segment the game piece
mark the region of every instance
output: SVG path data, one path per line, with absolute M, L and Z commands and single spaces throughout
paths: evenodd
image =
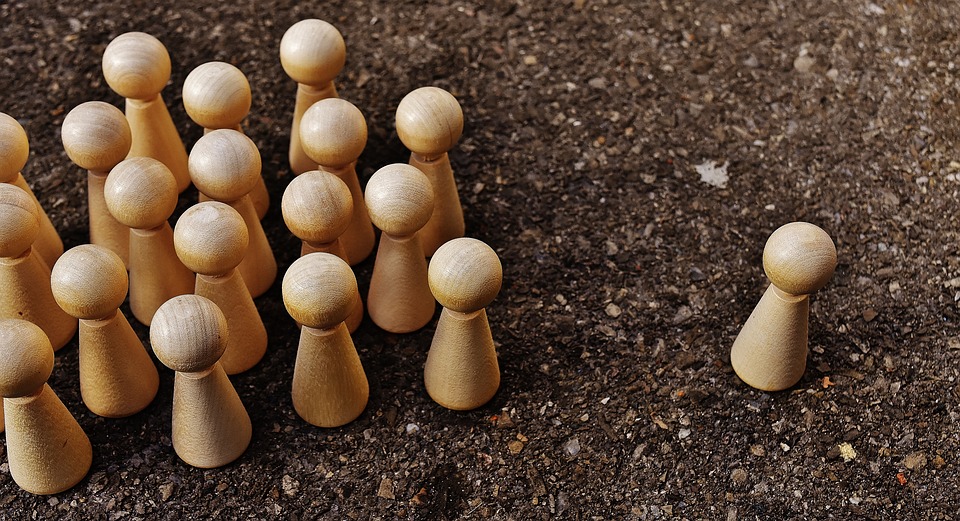
M 782 226 L 769 237 L 763 251 L 764 270 L 771 283 L 742 328 L 731 349 L 731 363 L 738 376 L 750 386 L 765 391 L 779 391 L 793 386 L 800 380 L 805 370 L 808 344 L 809 295 L 823 287 L 831 277 L 837 264 L 837 252 L 832 240 L 824 230 L 810 223 L 794 222 Z
M 75 247 L 64 253 L 53 268 L 51 279 L 53 295 L 62 309 L 79 320 L 79 346 L 80 388 L 83 401 L 90 410 L 100 416 L 116 418 L 132 415 L 142 410 L 151 403 L 157 392 L 159 383 L 158 372 L 142 343 L 123 314 L 118 309 L 126 298 L 128 286 L 127 273 L 121 258 L 105 247 L 87 244 Z
M 458 238 L 445 243 L 435 253 L 429 265 L 428 277 L 431 290 L 443 308 L 428 355 L 424 369 L 424 379 L 427 392 L 438 404 L 453 410 L 470 410 L 487 403 L 499 388 L 500 376 L 496 352 L 485 308 L 498 294 L 502 281 L 502 269 L 498 256 L 487 244 L 472 238 Z
M 199 295 L 184 295 L 169 300 L 158 311 L 150 328 L 150 339 L 155 354 L 164 365 L 175 371 L 172 420 L 172 444 L 177 455 L 187 464 L 201 468 L 213 468 L 225 465 L 237 459 L 249 447 L 252 431 L 250 418 L 240 398 L 219 361 L 234 333 L 228 328 L 227 319 L 215 303 Z
M 257 147 L 246 135 L 234 130 L 222 129 L 213 131 L 200 138 L 192 150 L 189 159 L 189 167 L 192 180 L 198 189 L 213 200 L 225 203 L 236 209 L 246 223 L 248 229 L 249 245 L 238 269 L 251 294 L 255 298 L 266 292 L 277 277 L 277 263 L 261 224 L 252 205 L 248 194 L 255 187 L 261 171 L 261 159 Z
M 29 155 L 29 145 L 27 136 L 24 130 L 17 120 L 6 114 L 0 112 L 0 183 L 6 183 L 16 186 L 25 192 L 36 202 L 40 223 L 40 231 L 34 247 L 49 267 L 53 265 L 64 250 L 63 242 L 51 221 L 22 175 L 21 171 L 27 162 Z
M 0 183 L 0 286 L 4 293 L 0 301 L 0 318 L 18 318 L 30 321 L 41 327 L 50 340 L 54 350 L 60 350 L 73 336 L 77 329 L 77 321 L 62 310 L 55 302 L 50 285 L 50 268 L 34 249 L 33 245 L 39 233 L 40 221 L 36 202 L 29 194 L 12 184 Z
M 307 19 L 296 23 L 287 30 L 281 39 L 280 50 L 280 63 L 289 77 L 298 83 L 295 107 L 290 137 L 289 160 L 292 171 L 297 174 L 316 169 L 316 162 L 308 157 L 301 146 L 301 135 L 299 129 L 303 114 L 315 103 L 323 99 L 337 97 L 337 92 L 333 81 L 345 64 L 346 50 L 343 38 L 334 26 L 324 21 L 315 19 Z
M 433 186 L 435 204 L 432 217 L 419 233 L 426 257 L 431 257 L 439 246 L 452 239 L 463 236 L 465 228 L 464 218 L 448 153 L 456 144 L 463 131 L 463 112 L 457 100 L 445 90 L 434 87 L 422 87 L 409 93 L 401 100 L 396 113 L 396 128 L 398 136 L 405 146 L 411 150 L 410 163 L 425 174 Z
M 10 475 L 21 488 L 33 494 L 55 494 L 71 488 L 87 474 L 92 462 L 92 447 L 89 439 L 73 416 L 47 383 L 54 367 L 54 354 L 50 341 L 39 327 L 25 320 L 0 318 L 0 393 L 3 397 L 6 432 L 6 452 Z
M 61 128 L 61 137 L 65 151 L 73 162 L 88 171 L 87 184 L 89 235 L 91 244 L 105 246 L 118 255 L 127 266 L 129 260 L 129 228 L 118 222 L 108 210 L 104 196 L 104 187 L 110 171 L 126 157 L 131 147 L 132 137 L 128 122 L 122 111 L 106 102 L 92 101 L 77 106 L 66 115 Z
M 324 253 L 310 253 L 295 261 L 288 269 L 282 281 L 283 300 L 288 313 L 302 326 L 292 385 L 292 397 L 295 410 L 308 423 L 321 427 L 336 427 L 344 425 L 356 419 L 366 407 L 369 395 L 368 381 L 354 345 L 344 321 L 348 317 L 358 289 L 353 272 L 347 263 L 335 255 Z
M 345 253 L 339 239 L 350 223 L 353 213 L 353 203 L 351 193 L 345 183 L 333 174 L 323 171 L 313 171 L 303 173 L 291 181 L 285 190 L 282 200 L 282 212 L 285 223 L 294 235 L 302 240 L 301 256 L 309 253 L 320 252 L 333 254 L 346 261 Z M 348 329 L 352 334 L 359 326 L 363 317 L 363 303 L 358 292 L 350 314 L 346 321 Z
M 248 245 L 248 234 L 246 224 L 237 211 L 228 205 L 213 200 L 195 205 L 184 212 L 177 223 L 174 232 L 174 242 L 177 254 L 186 266 L 197 273 L 195 293 L 211 300 L 224 312 L 231 333 L 220 361 L 228 375 L 246 371 L 258 363 L 265 353 L 268 341 L 265 327 L 249 292 L 237 268 L 244 256 Z
M 433 213 L 433 191 L 429 180 L 415 167 L 405 164 L 394 164 L 383 167 L 372 176 L 366 185 L 365 200 L 371 220 L 382 231 L 367 300 L 370 317 L 382 329 L 395 333 L 407 333 L 421 328 L 433 318 L 436 305 L 428 283 L 426 262 L 418 233 Z
M 329 98 L 316 103 L 304 113 L 300 127 L 301 143 L 305 152 L 322 170 L 336 175 L 349 187 L 353 201 L 353 215 L 349 226 L 341 238 L 349 265 L 356 265 L 370 255 L 375 244 L 375 234 L 363 200 L 363 196 L 355 168 L 356 162 L 365 146 L 367 138 L 367 128 L 362 112 L 349 102 L 338 98 Z
M 209 62 L 196 67 L 185 80 L 182 92 L 183 103 L 187 113 L 194 122 L 205 129 L 205 133 L 218 129 L 231 129 L 243 132 L 241 123 L 247 116 L 251 106 L 252 96 L 250 86 L 245 75 L 236 67 L 224 62 Z M 269 196 L 262 174 L 250 194 L 251 200 L 257 212 L 258 218 L 262 220 L 269 206 Z M 209 200 L 201 191 L 200 201 Z
M 160 93 L 170 78 L 171 70 L 170 56 L 162 43 L 151 35 L 140 32 L 128 32 L 113 39 L 104 51 L 102 66 L 104 77 L 112 90 L 126 99 L 126 114 L 132 134 L 132 144 L 127 158 L 151 157 L 165 164 L 175 176 L 178 193 L 184 191 L 190 184 L 186 150 Z

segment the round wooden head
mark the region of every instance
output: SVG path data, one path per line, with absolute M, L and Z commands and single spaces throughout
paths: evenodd
M 143 100 L 150 100 L 157 96 L 163 89 L 170 77 L 171 71 L 170 57 L 165 47 L 157 38 L 142 32 L 128 32 L 113 39 L 104 51 L 102 67 L 105 79 L 112 90 L 125 98 Z
M 36 393 L 46 382 L 52 373 L 54 362 L 54 352 L 49 339 L 40 327 L 28 321 L 20 319 L 2 318 L 0 322 L 0 396 L 11 398 L 23 397 Z
M 241 132 L 230 129 L 221 129 L 210 132 L 199 139 L 189 155 L 188 166 L 191 178 L 199 190 L 212 199 L 227 202 L 236 201 L 249 193 L 256 185 L 261 174 L 261 159 L 259 151 L 255 143 Z
M 353 203 L 351 194 L 346 184 L 334 174 L 322 171 L 310 171 L 302 174 L 293 179 L 284 191 L 281 206 L 284 221 L 292 233 L 302 240 L 317 244 L 328 244 L 338 239 L 347 229 L 351 221 L 353 213 Z
M 339 98 L 327 98 L 314 103 L 303 115 L 299 129 L 302 146 L 308 157 L 319 165 L 337 168 L 346 166 L 357 160 L 365 147 L 367 139 L 367 128 L 365 119 L 361 111 L 351 103 Z
M 442 306 L 451 310 L 466 313 L 474 312 L 486 307 L 498 294 L 502 281 L 502 268 L 498 257 L 492 248 L 481 241 L 471 238 L 457 238 L 443 244 L 434 254 L 429 264 L 428 275 L 429 286 L 434 296 Z
M 176 252 L 182 263 L 190 270 L 201 274 L 214 276 L 224 274 L 235 268 L 244 259 L 249 239 L 247 227 L 241 215 L 231 206 L 215 201 L 207 201 L 192 206 L 181 215 L 174 229 L 174 244 Z
M 332 82 L 345 65 L 346 49 L 342 36 L 336 28 L 327 22 L 316 19 L 307 19 L 296 23 L 285 32 L 280 42 L 280 61 L 285 72 L 296 82 L 316 87 L 322 87 Z
M 65 252 L 57 261 L 52 270 L 51 277 L 51 284 L 53 295 L 59 306 L 70 315 L 78 319 L 93 320 L 111 317 L 125 300 L 128 288 L 128 277 L 125 265 L 120 257 L 106 247 L 89 244 L 84 244 L 73 248 Z
M 148 157 L 137 157 L 121 161 L 108 175 L 104 188 L 104 195 L 107 207 L 116 220 L 128 227 L 138 229 L 153 229 L 164 224 L 170 218 L 176 207 L 178 199 L 178 191 L 175 178 L 170 170 L 161 162 Z
M 766 243 L 763 253 L 763 264 L 765 273 L 775 286 L 785 292 L 794 295 L 804 295 L 812 293 L 823 287 L 831 278 L 837 263 L 837 253 L 833 241 L 825 231 L 815 225 L 804 222 L 794 222 L 783 225 L 771 234 Z
M 213 366 L 221 357 L 227 347 L 228 329 L 226 318 L 218 306 L 207 298 L 197 295 L 182 295 L 170 299 L 159 308 L 153 318 L 150 328 L 150 339 L 153 350 L 157 357 L 166 367 L 179 372 L 199 372 Z
M 19 256 L 31 248 L 39 233 L 40 227 L 39 213 L 37 204 L 30 195 L 23 190 L 11 184 L 0 183 L 0 257 L 10 258 Z
M 349 265 L 337 256 L 326 253 L 310 253 L 297 260 L 288 268 L 282 283 L 282 293 L 285 306 L 292 318 L 307 327 L 318 329 L 330 329 L 344 322 L 351 313 L 358 291 L 355 275 Z
M 370 218 L 374 225 L 385 233 L 396 236 L 408 236 L 418 232 L 429 220 L 434 210 L 434 193 L 429 179 L 417 168 L 408 164 L 397 164 L 386 165 L 377 171 L 368 181 L 364 196 Z
M 16 119 L 4 113 L 0 113 L 0 183 L 9 183 L 14 181 L 28 160 L 29 154 L 29 144 L 26 132 Z
M 209 62 L 196 67 L 186 78 L 182 92 L 182 98 L 185 110 L 193 121 L 204 128 L 213 129 L 236 128 L 249 113 L 252 100 L 250 85 L 245 75 L 235 66 L 222 62 Z
M 61 136 L 65 151 L 72 161 L 82 168 L 92 171 L 106 173 L 111 170 L 127 156 L 132 144 L 132 135 L 127 119 L 122 111 L 110 104 L 98 101 L 91 101 L 79 105 L 69 112 L 62 123 Z
M 409 150 L 426 157 L 436 157 L 446 153 L 455 146 L 463 131 L 464 120 L 462 110 L 455 97 L 445 90 L 434 87 L 422 87 L 411 92 L 404 97 L 398 106 L 396 114 L 396 128 L 399 138 Z

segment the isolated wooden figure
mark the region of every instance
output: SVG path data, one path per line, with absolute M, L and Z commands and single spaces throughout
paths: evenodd
M 87 244 L 72 248 L 63 254 L 52 270 L 51 284 L 55 299 L 62 309 L 79 320 L 79 344 L 80 388 L 83 401 L 90 410 L 100 416 L 116 418 L 132 415 L 142 410 L 151 403 L 157 393 L 159 382 L 157 370 L 142 343 L 123 314 L 118 309 L 127 295 L 128 277 L 122 260 L 110 250 L 102 246 Z
M 157 38 L 143 32 L 128 32 L 113 39 L 104 51 L 102 66 L 105 79 L 112 90 L 126 99 L 126 114 L 132 134 L 132 144 L 128 157 L 151 157 L 164 163 L 175 176 L 178 192 L 184 191 L 190 184 L 185 147 L 161 95 L 162 90 L 170 78 L 171 62 L 167 50 Z
M 337 97 L 337 92 L 333 81 L 345 64 L 346 50 L 344 41 L 340 33 L 333 25 L 319 19 L 307 19 L 296 23 L 285 32 L 280 42 L 280 59 L 283 69 L 298 85 L 290 137 L 289 160 L 291 169 L 296 175 L 316 169 L 316 162 L 309 158 L 300 145 L 301 135 L 299 130 L 303 114 L 315 103 L 323 99 Z
M 425 364 L 424 375 L 426 390 L 433 400 L 447 408 L 455 410 L 470 410 L 487 403 L 499 388 L 500 376 L 496 352 L 485 308 L 498 294 L 502 281 L 502 268 L 496 253 L 483 242 L 470 238 L 459 238 L 447 242 L 436 251 L 430 262 L 428 274 L 430 287 L 434 295 L 443 308 Z
M 261 157 L 256 145 L 244 134 L 234 130 L 222 129 L 210 132 L 200 138 L 192 150 L 189 159 L 190 175 L 197 188 L 212 200 L 225 203 L 236 209 L 243 219 L 248 229 L 249 245 L 238 269 L 254 299 L 266 292 L 277 278 L 277 263 L 261 224 L 249 196 L 250 191 L 255 187 L 261 171 Z
M 46 382 L 52 373 L 54 358 L 52 346 L 42 330 L 30 322 L 17 319 L 0 319 L 0 393 L 3 397 L 6 432 L 6 453 L 11 477 L 23 489 L 34 494 L 55 494 L 69 489 L 78 483 L 89 471 L 92 461 L 92 447 L 89 439 L 73 416 Z
M 358 290 L 354 275 L 348 264 L 335 255 L 324 253 L 310 253 L 295 261 L 288 269 L 283 279 L 282 290 L 285 307 L 290 314 L 302 327 L 292 385 L 292 399 L 296 411 L 308 423 L 322 427 L 339 427 L 356 419 L 366 407 L 369 395 L 368 381 L 354 345 L 344 321 L 348 316 Z
M 371 220 L 382 232 L 369 289 L 367 304 L 371 318 L 382 329 L 395 333 L 406 333 L 420 329 L 432 319 L 436 305 L 428 284 L 427 267 L 418 232 L 429 221 L 434 205 L 433 191 L 429 180 L 416 168 L 406 164 L 393 164 L 381 168 L 369 180 L 366 187 L 365 200 Z
M 158 359 L 166 366 L 176 372 L 174 384 L 172 422 L 172 444 L 177 455 L 187 464 L 201 468 L 213 468 L 225 465 L 237 459 L 248 448 L 253 429 L 248 413 L 218 360 L 224 352 L 230 333 L 225 316 L 213 302 L 199 295 L 186 295 L 171 299 L 160 308 L 150 329 L 151 344 Z
M 809 295 L 823 287 L 831 277 L 837 264 L 837 251 L 829 235 L 819 227 L 805 222 L 794 222 L 782 226 L 771 234 L 766 243 L 763 254 L 764 270 L 771 283 L 741 330 L 731 349 L 731 363 L 738 376 L 748 385 L 764 391 L 776 391 L 790 388 L 799 381 L 805 371 L 808 345 Z
M 457 100 L 445 90 L 434 87 L 422 87 L 409 93 L 401 100 L 396 113 L 396 128 L 398 136 L 405 146 L 411 151 L 410 164 L 421 170 L 432 183 L 435 199 L 435 205 L 432 217 L 420 232 L 425 255 L 429 258 L 444 242 L 463 236 L 465 229 L 464 218 L 448 153 L 456 144 L 463 131 L 463 112 Z
M 34 247 L 49 267 L 53 265 L 64 250 L 63 242 L 51 221 L 22 175 L 21 171 L 26 164 L 29 156 L 29 145 L 27 136 L 24 130 L 17 120 L 6 114 L 0 112 L 0 182 L 16 186 L 26 192 L 36 203 L 40 220 L 40 231 Z
M 248 370 L 259 362 L 265 353 L 268 341 L 265 327 L 249 292 L 237 268 L 244 257 L 248 242 L 247 228 L 241 216 L 229 205 L 213 201 L 208 201 L 194 206 L 185 211 L 178 221 L 174 231 L 174 243 L 178 255 L 185 265 L 196 273 L 195 293 L 213 301 L 225 314 L 230 333 L 223 356 L 220 361 L 227 374 L 235 374 Z
M 281 207 L 284 220 L 288 228 L 296 236 L 302 240 L 301 256 L 309 253 L 320 252 L 333 254 L 346 261 L 346 256 L 339 238 L 349 226 L 353 213 L 353 203 L 351 193 L 345 183 L 333 174 L 323 171 L 313 171 L 303 173 L 290 182 L 283 195 Z M 352 334 L 359 326 L 364 314 L 362 301 L 358 292 L 350 314 L 346 321 L 348 329 Z
M 178 200 L 175 180 L 167 167 L 153 158 L 139 157 L 127 159 L 116 166 L 108 177 L 105 187 L 105 200 L 111 214 L 121 223 L 130 228 L 130 251 L 129 258 L 131 311 L 138 321 L 145 325 L 149 325 L 156 310 L 165 302 L 174 296 L 193 293 L 194 275 L 177 257 L 173 243 L 173 233 L 168 221 L 175 209 Z

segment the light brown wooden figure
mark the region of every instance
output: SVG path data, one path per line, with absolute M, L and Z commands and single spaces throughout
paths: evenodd
M 201 468 L 213 468 L 225 465 L 237 459 L 248 448 L 253 429 L 248 413 L 221 365 L 218 361 L 226 348 L 228 339 L 234 333 L 228 330 L 227 320 L 215 303 L 199 295 L 186 295 L 171 299 L 160 308 L 150 329 L 151 344 L 157 357 L 165 366 L 176 371 L 173 396 L 172 429 L 172 443 L 176 453 L 187 464 Z
M 393 164 L 381 168 L 371 177 L 366 186 L 365 201 L 373 224 L 382 231 L 368 295 L 367 303 L 371 319 L 384 330 L 395 333 L 407 333 L 420 329 L 432 319 L 436 305 L 428 283 L 427 266 L 418 232 L 430 218 L 434 204 L 433 191 L 429 180 L 415 167 L 405 164 Z
M 764 391 L 779 391 L 793 386 L 800 380 L 805 370 L 808 346 L 809 295 L 823 287 L 831 277 L 837 264 L 837 252 L 832 240 L 827 233 L 815 225 L 804 222 L 794 222 L 782 226 L 771 234 L 766 243 L 763 254 L 764 270 L 771 283 L 741 330 L 731 349 L 731 363 L 738 376 L 748 385 Z
M 433 400 L 447 408 L 455 410 L 470 410 L 487 403 L 499 388 L 500 376 L 496 352 L 485 308 L 498 294 L 502 281 L 502 268 L 496 253 L 483 242 L 470 238 L 458 238 L 447 242 L 437 250 L 431 260 L 428 273 L 430 287 L 437 300 L 444 308 L 441 314 L 425 365 L 424 376 L 426 390 Z
M 173 243 L 173 233 L 168 221 L 176 207 L 178 197 L 175 180 L 167 167 L 155 159 L 144 157 L 125 159 L 114 168 L 108 177 L 104 189 L 105 201 L 110 212 L 119 222 L 130 228 L 129 270 L 130 274 L 130 303 L 131 311 L 138 321 L 145 325 L 149 325 L 156 310 L 165 302 L 174 296 L 193 293 L 194 275 L 177 257 Z
M 349 265 L 355 265 L 367 258 L 372 251 L 376 240 L 374 230 L 367 212 L 356 170 L 356 162 L 365 146 L 367 138 L 367 128 L 362 112 L 349 102 L 338 98 L 331 98 L 317 102 L 307 110 L 302 119 L 300 129 L 301 143 L 306 153 L 322 170 L 336 175 L 349 187 L 353 201 L 353 214 L 350 224 L 341 239 Z
M 151 35 L 140 32 L 129 32 L 114 38 L 104 51 L 102 67 L 105 79 L 112 90 L 126 99 L 126 114 L 132 134 L 132 145 L 127 157 L 151 157 L 164 163 L 175 176 L 178 192 L 184 191 L 190 184 L 185 147 L 161 95 L 162 90 L 170 78 L 171 70 L 170 56 L 162 43 Z
M 64 250 L 63 242 L 51 221 L 22 175 L 21 171 L 27 162 L 29 155 L 29 145 L 27 136 L 21 125 L 13 117 L 0 112 L 0 183 L 7 183 L 18 187 L 25 191 L 36 202 L 40 219 L 40 232 L 34 247 L 48 266 L 52 266 Z
M 432 183 L 435 197 L 435 205 L 432 217 L 419 233 L 426 257 L 431 257 L 438 247 L 451 239 L 462 237 L 465 231 L 464 218 L 448 153 L 456 144 L 462 134 L 464 121 L 461 107 L 455 98 L 445 90 L 434 87 L 422 87 L 409 93 L 401 100 L 396 113 L 396 128 L 399 138 L 411 152 L 410 164 L 421 170 Z
M 225 314 L 230 333 L 225 352 L 220 361 L 228 375 L 247 371 L 261 360 L 266 350 L 268 339 L 263 322 L 237 267 L 244 257 L 248 242 L 247 228 L 242 217 L 231 206 L 215 201 L 196 204 L 183 213 L 174 229 L 174 241 L 177 253 L 186 266 L 197 273 L 195 293 L 213 301 Z
M 238 269 L 251 294 L 255 298 L 266 292 L 277 278 L 277 263 L 261 224 L 248 194 L 255 187 L 261 171 L 261 159 L 257 147 L 246 135 L 234 130 L 222 129 L 213 131 L 200 138 L 192 150 L 189 160 L 191 178 L 198 189 L 212 200 L 225 203 L 236 209 L 247 225 L 249 242 L 245 255 Z
M 349 225 L 353 214 L 353 203 L 351 193 L 345 183 L 332 173 L 321 171 L 310 171 L 302 174 L 290 182 L 283 195 L 281 207 L 284 221 L 293 234 L 302 240 L 301 256 L 309 253 L 320 252 L 333 254 L 346 261 L 346 256 L 339 239 Z M 359 327 L 364 313 L 362 300 L 358 292 L 350 314 L 346 321 L 348 329 L 352 334 Z
M 51 283 L 54 296 L 61 308 L 79 320 L 79 366 L 81 395 L 86 406 L 97 415 L 114 418 L 129 416 L 142 410 L 151 403 L 157 393 L 159 382 L 158 373 L 147 351 L 125 317 L 118 309 L 127 295 L 128 279 L 122 259 L 106 247 L 87 244 L 69 249 L 58 261 L 52 270 Z
M 369 395 L 369 385 L 363 368 L 344 321 L 348 316 L 357 291 L 356 279 L 348 264 L 338 257 L 327 253 L 310 253 L 295 261 L 286 272 L 282 284 L 283 300 L 288 312 L 302 327 L 292 385 L 292 399 L 296 411 L 308 423 L 321 427 L 336 427 L 344 425 L 356 419 L 366 407 Z
M 30 322 L 17 319 L 0 319 L 0 394 L 4 397 L 3 404 L 6 426 L 6 453 L 11 476 L 22 489 L 34 494 L 55 494 L 69 489 L 78 483 L 88 472 L 92 462 L 92 447 L 89 439 L 73 416 L 46 382 L 52 372 L 54 361 L 52 346 L 42 330 Z
M 183 104 L 188 115 L 197 124 L 205 129 L 205 133 L 219 129 L 231 129 L 243 132 L 241 124 L 250 111 L 252 96 L 249 83 L 245 75 L 236 67 L 228 63 L 215 61 L 203 64 L 192 70 L 185 80 L 182 92 Z M 250 197 L 258 216 L 262 220 L 269 207 L 269 195 L 262 174 L 256 186 L 250 193 Z M 200 202 L 210 199 L 201 192 Z
M 0 183 L 0 290 L 2 294 L 0 301 L 0 318 L 20 318 L 37 324 L 48 337 L 55 350 L 62 348 L 74 335 L 77 329 L 77 321 L 62 310 L 55 302 L 51 289 L 50 280 L 51 270 L 32 246 L 39 232 L 40 222 L 35 200 L 26 192 L 12 184 Z
M 281 40 L 280 49 L 280 58 L 281 64 L 288 76 L 298 83 L 294 113 L 290 137 L 289 160 L 292 171 L 298 175 L 304 172 L 314 170 L 317 163 L 306 154 L 301 145 L 301 134 L 299 129 L 303 115 L 313 104 L 323 99 L 337 97 L 337 92 L 333 81 L 345 65 L 346 51 L 344 40 L 338 30 L 332 25 L 324 21 L 315 19 L 307 19 L 296 23 L 287 30 Z

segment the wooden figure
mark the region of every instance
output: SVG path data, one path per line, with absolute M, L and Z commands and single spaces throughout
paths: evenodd
M 64 148 L 71 160 L 82 168 L 88 170 L 87 179 L 88 215 L 90 243 L 107 247 L 121 258 L 126 266 L 129 261 L 129 228 L 117 221 L 109 211 L 104 198 L 104 188 L 109 172 L 127 156 L 132 144 L 131 130 L 124 114 L 118 108 L 103 102 L 93 101 L 80 104 L 68 113 L 62 124 L 61 135 Z
M 367 183 L 365 200 L 371 220 L 382 232 L 368 295 L 368 307 L 371 318 L 382 329 L 395 333 L 407 333 L 421 328 L 432 319 L 436 305 L 428 283 L 427 266 L 418 232 L 428 221 L 433 211 L 433 191 L 429 180 L 415 167 L 405 164 L 394 164 L 383 167 L 374 174 Z
M 69 249 L 58 261 L 52 270 L 51 283 L 54 297 L 62 309 L 79 320 L 79 344 L 80 388 L 83 401 L 90 410 L 100 416 L 116 418 L 132 415 L 142 410 L 151 403 L 157 392 L 159 383 L 158 372 L 142 343 L 123 314 L 118 309 L 127 295 L 127 273 L 121 258 L 105 247 L 88 244 Z
M 764 270 L 771 283 L 741 330 L 731 349 L 731 363 L 738 376 L 748 385 L 764 391 L 776 391 L 790 388 L 799 381 L 805 371 L 808 343 L 809 295 L 823 287 L 831 277 L 837 264 L 837 251 L 829 235 L 819 227 L 805 222 L 794 222 L 782 226 L 771 234 L 766 243 L 763 254 Z
M 184 191 L 190 184 L 186 150 L 161 95 L 162 90 L 170 78 L 171 70 L 170 56 L 162 43 L 151 35 L 140 32 L 128 32 L 113 39 L 104 51 L 102 66 L 104 77 L 112 90 L 126 99 L 126 114 L 132 134 L 132 145 L 127 157 L 151 157 L 165 164 L 175 176 L 178 193 Z
M 40 223 L 40 231 L 34 247 L 48 267 L 53 265 L 64 250 L 63 242 L 51 221 L 22 175 L 21 171 L 27 162 L 29 155 L 29 145 L 27 136 L 24 130 L 17 120 L 6 114 L 0 112 L 0 182 L 16 186 L 24 191 L 36 202 Z
M 333 254 L 346 261 L 346 257 L 339 238 L 349 225 L 353 214 L 353 201 L 348 186 L 335 175 L 324 171 L 312 171 L 301 174 L 289 183 L 282 197 L 282 213 L 286 224 L 293 234 L 302 240 L 301 256 L 309 253 L 320 252 Z M 348 329 L 352 334 L 359 326 L 363 317 L 363 304 L 358 292 L 350 314 L 346 321 Z
M 0 287 L 4 293 L 0 301 L 0 318 L 21 318 L 37 324 L 48 337 L 54 349 L 58 350 L 68 343 L 77 330 L 77 321 L 62 310 L 56 303 L 51 290 L 50 279 L 50 268 L 34 249 L 33 245 L 39 233 L 40 221 L 36 202 L 28 193 L 11 184 L 0 183 Z
M 280 63 L 289 77 L 298 83 L 295 107 L 290 137 L 289 160 L 292 171 L 297 175 L 316 169 L 316 162 L 309 158 L 301 146 L 300 122 L 305 112 L 315 103 L 323 99 L 337 97 L 337 93 L 333 80 L 340 72 L 345 64 L 346 50 L 343 38 L 334 26 L 324 21 L 315 19 L 307 19 L 296 23 L 287 30 L 281 39 L 280 50 Z
M 431 398 L 444 407 L 455 410 L 470 410 L 487 403 L 499 388 L 500 376 L 496 352 L 485 308 L 498 294 L 502 281 L 502 268 L 496 253 L 483 242 L 470 238 L 458 238 L 447 242 L 436 251 L 430 262 L 428 274 L 430 287 L 434 295 L 443 308 L 424 368 L 424 377 L 426 389 Z
M 194 122 L 204 128 L 205 133 L 218 129 L 232 129 L 242 132 L 241 122 L 247 117 L 251 106 L 252 98 L 250 86 L 246 76 L 236 67 L 228 63 L 215 61 L 203 64 L 194 69 L 186 78 L 182 92 L 183 103 L 187 113 Z M 261 174 L 256 185 L 250 193 L 250 197 L 258 216 L 262 220 L 269 207 L 269 196 L 264 180 Z M 202 192 L 199 197 L 201 202 L 209 199 Z
M 175 452 L 187 464 L 201 468 L 213 468 L 225 465 L 237 459 L 248 448 L 253 429 L 248 413 L 219 361 L 233 332 L 228 330 L 227 320 L 215 303 L 199 295 L 184 295 L 169 300 L 158 311 L 150 328 L 150 340 L 157 358 L 166 366 L 176 372 L 174 384 L 172 422 L 172 441 Z
M 89 439 L 76 420 L 47 383 L 54 365 L 54 353 L 50 342 L 42 330 L 34 324 L 25 320 L 0 318 L 0 393 L 3 397 L 6 432 L 6 453 L 11 477 L 22 489 L 34 494 L 55 494 L 69 489 L 78 483 L 89 471 L 92 461 L 92 447 Z
M 463 213 L 448 153 L 457 143 L 463 131 L 463 112 L 457 100 L 445 90 L 434 87 L 422 87 L 409 93 L 401 100 L 396 113 L 396 128 L 398 136 L 405 146 L 411 150 L 410 164 L 421 170 L 432 183 L 435 199 L 435 205 L 432 217 L 420 232 L 425 254 L 428 258 L 445 242 L 464 235 L 465 227 Z
M 363 196 L 355 168 L 356 162 L 365 146 L 367 138 L 367 128 L 362 112 L 349 102 L 338 98 L 329 98 L 317 102 L 304 113 L 300 127 L 301 144 L 307 155 L 323 170 L 335 174 L 349 187 L 353 201 L 353 214 L 349 227 L 340 238 L 349 264 L 356 265 L 367 257 L 372 251 L 376 240 L 374 231 L 363 200 Z
M 336 427 L 344 425 L 356 419 L 366 407 L 369 395 L 368 381 L 354 345 L 344 321 L 348 317 L 357 292 L 356 280 L 350 266 L 337 256 L 326 253 L 310 253 L 295 261 L 286 272 L 282 284 L 283 300 L 288 312 L 302 327 L 292 385 L 292 399 L 296 411 L 308 423 L 321 427 Z
M 248 194 L 255 187 L 261 171 L 261 158 L 256 145 L 244 134 L 234 130 L 222 129 L 210 132 L 200 138 L 192 150 L 189 160 L 189 167 L 192 180 L 199 190 L 213 200 L 225 203 L 236 209 L 246 223 L 248 229 L 249 245 L 238 269 L 251 294 L 255 298 L 266 292 L 277 277 L 277 263 L 261 224 Z
M 215 201 L 209 201 L 195 205 L 183 213 L 174 229 L 174 243 L 178 255 L 185 265 L 197 273 L 195 293 L 211 300 L 224 312 L 230 332 L 225 351 L 220 361 L 227 374 L 236 374 L 246 371 L 258 363 L 265 353 L 268 341 L 265 327 L 249 292 L 237 268 L 244 256 L 248 245 L 248 231 L 243 219 L 231 206 Z

